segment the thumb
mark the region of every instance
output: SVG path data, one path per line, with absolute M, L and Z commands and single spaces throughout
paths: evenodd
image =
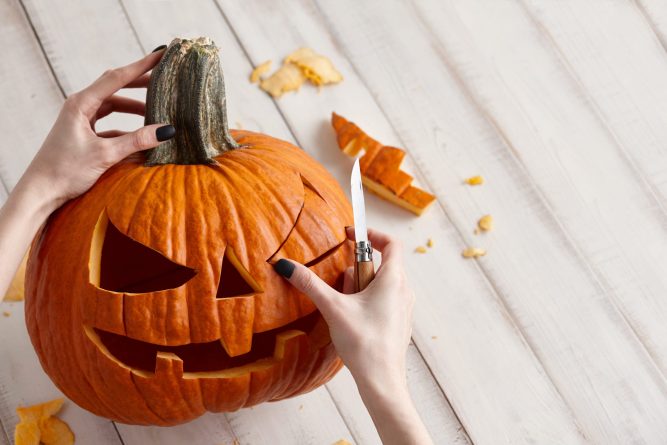
M 175 128 L 171 125 L 154 124 L 145 126 L 134 131 L 114 138 L 112 139 L 114 144 L 117 148 L 121 157 L 125 157 L 135 152 L 155 147 L 161 142 L 168 140 L 174 137 L 175 133 Z
M 275 271 L 286 279 L 291 284 L 300 291 L 307 295 L 325 316 L 337 295 L 339 293 L 332 288 L 317 276 L 313 271 L 301 264 L 287 259 L 281 259 L 273 265 Z

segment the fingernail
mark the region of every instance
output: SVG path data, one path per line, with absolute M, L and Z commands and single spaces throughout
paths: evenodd
M 159 46 L 152 51 L 152 53 L 154 53 L 164 49 L 168 46 L 166 45 L 161 45 Z
M 345 226 L 345 231 L 347 231 L 353 228 L 353 226 Z
M 168 140 L 174 137 L 174 136 L 176 132 L 175 127 L 171 125 L 166 125 L 159 127 L 156 131 L 156 136 L 158 141 L 160 142 Z
M 292 275 L 295 268 L 293 263 L 285 259 L 281 259 L 273 265 L 275 271 L 280 275 L 284 277 L 289 279 Z

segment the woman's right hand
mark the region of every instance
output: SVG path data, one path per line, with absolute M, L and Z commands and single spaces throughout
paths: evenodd
M 404 270 L 400 242 L 385 234 L 370 229 L 368 235 L 374 249 L 382 252 L 382 262 L 373 280 L 365 290 L 354 294 L 353 269 L 349 268 L 345 273 L 344 293 L 340 293 L 326 284 L 311 270 L 293 261 L 281 260 L 276 264 L 276 270 L 298 289 L 309 296 L 318 308 L 328 324 L 333 343 L 338 353 L 359 385 L 381 384 L 386 388 L 400 388 L 405 386 L 405 359 L 412 329 L 412 310 L 415 299 L 414 294 L 408 285 Z M 353 228 L 347 228 L 347 238 L 354 239 Z
M 429 445 L 432 441 L 411 399 L 406 383 L 406 356 L 412 330 L 412 313 L 415 297 L 408 285 L 403 266 L 400 242 L 386 235 L 370 229 L 368 235 L 373 247 L 382 253 L 382 261 L 373 281 L 362 292 L 354 293 L 353 269 L 349 268 L 345 273 L 344 293 L 340 293 L 323 282 L 314 272 L 302 265 L 282 258 L 273 268 L 293 285 L 311 298 L 327 321 L 334 346 L 345 364 L 353 375 L 363 401 L 371 416 L 384 445 Z M 347 238 L 354 239 L 354 232 L 348 227 Z

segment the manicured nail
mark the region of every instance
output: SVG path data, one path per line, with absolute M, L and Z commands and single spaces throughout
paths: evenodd
M 161 45 L 159 46 L 152 51 L 152 53 L 154 53 L 164 49 L 168 46 L 166 45 Z
M 158 141 L 161 142 L 168 140 L 174 137 L 174 136 L 176 132 L 175 127 L 171 125 L 166 125 L 159 127 L 156 131 L 156 136 Z
M 293 263 L 285 259 L 281 259 L 273 265 L 275 271 L 282 276 L 289 279 L 292 275 L 295 268 Z

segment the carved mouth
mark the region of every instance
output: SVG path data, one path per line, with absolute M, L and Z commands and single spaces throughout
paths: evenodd
M 134 372 L 144 376 L 151 376 L 155 372 L 158 357 L 171 357 L 179 359 L 183 362 L 184 377 L 205 377 L 207 373 L 212 377 L 223 377 L 270 366 L 281 360 L 281 352 L 285 341 L 296 336 L 303 335 L 310 336 L 316 329 L 318 322 L 323 323 L 320 313 L 316 311 L 308 315 L 276 329 L 253 334 L 251 351 L 235 357 L 229 356 L 219 340 L 205 343 L 193 343 L 177 346 L 165 346 L 142 341 L 88 326 L 84 326 L 84 331 L 92 342 L 108 357 Z

